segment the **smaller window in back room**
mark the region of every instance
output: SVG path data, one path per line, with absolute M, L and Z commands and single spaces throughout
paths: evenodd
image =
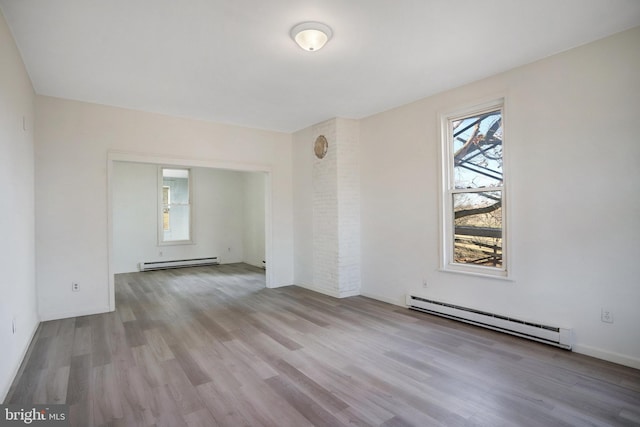
M 183 168 L 169 168 L 161 167 L 159 175 L 160 180 L 159 191 L 160 210 L 159 219 L 159 244 L 172 244 L 187 243 L 191 242 L 191 193 L 190 170 Z

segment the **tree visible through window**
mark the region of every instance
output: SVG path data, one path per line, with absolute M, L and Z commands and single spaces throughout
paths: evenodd
M 504 185 L 503 162 L 503 113 L 501 104 L 494 104 L 491 108 L 464 115 L 450 116 L 446 119 L 447 137 L 446 182 L 447 180 L 445 214 L 447 218 L 445 258 L 450 266 L 460 265 L 490 267 L 490 270 L 505 272 L 504 233 Z

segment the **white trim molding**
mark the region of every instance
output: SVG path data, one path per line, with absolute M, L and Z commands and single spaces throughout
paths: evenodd
M 506 167 L 508 160 L 506 156 L 507 149 L 503 143 L 501 148 L 502 162 L 500 171 L 501 175 L 499 185 L 489 183 L 485 186 L 464 188 L 455 185 L 454 160 L 452 122 L 494 111 L 500 111 L 500 125 L 503 141 L 507 140 L 505 133 L 506 111 L 506 99 L 503 95 L 491 100 L 440 113 L 438 117 L 439 122 L 440 156 L 440 183 L 441 187 L 440 196 L 440 270 L 446 272 L 464 273 L 486 277 L 505 278 L 510 279 L 510 245 L 508 229 L 508 187 Z M 477 265 L 468 263 L 454 262 L 454 215 L 453 198 L 459 194 L 481 193 L 499 192 L 501 213 L 501 264 L 496 266 Z M 479 176 L 488 174 L 480 171 Z

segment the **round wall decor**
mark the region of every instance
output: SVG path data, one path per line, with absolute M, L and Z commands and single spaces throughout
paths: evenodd
M 314 152 L 316 156 L 318 159 L 322 159 L 326 156 L 328 149 L 328 142 L 325 136 L 321 135 L 320 134 L 315 141 L 314 146 Z

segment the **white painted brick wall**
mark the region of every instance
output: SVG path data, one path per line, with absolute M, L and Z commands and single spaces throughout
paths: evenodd
M 361 280 L 360 267 L 360 204 L 359 129 L 356 121 L 343 119 L 335 119 L 316 125 L 313 129 L 314 138 L 311 142 L 311 150 L 316 136 L 325 135 L 329 145 L 327 154 L 323 160 L 315 159 L 313 167 L 313 193 L 314 285 L 337 296 L 347 296 L 359 293 Z
M 337 165 L 338 197 L 338 220 L 339 250 L 338 263 L 341 293 L 350 293 L 359 292 L 361 282 L 360 265 L 360 204 L 359 129 L 357 121 L 342 119 L 337 119 L 337 129 L 338 141 L 337 145 L 338 159 Z
M 338 292 L 338 238 L 337 231 L 338 211 L 337 188 L 337 173 L 336 128 L 333 120 L 314 126 L 314 137 L 310 144 L 310 149 L 313 150 L 313 144 L 318 135 L 324 135 L 328 142 L 328 150 L 324 159 L 314 158 L 313 171 L 313 244 L 314 286 L 336 293 Z

